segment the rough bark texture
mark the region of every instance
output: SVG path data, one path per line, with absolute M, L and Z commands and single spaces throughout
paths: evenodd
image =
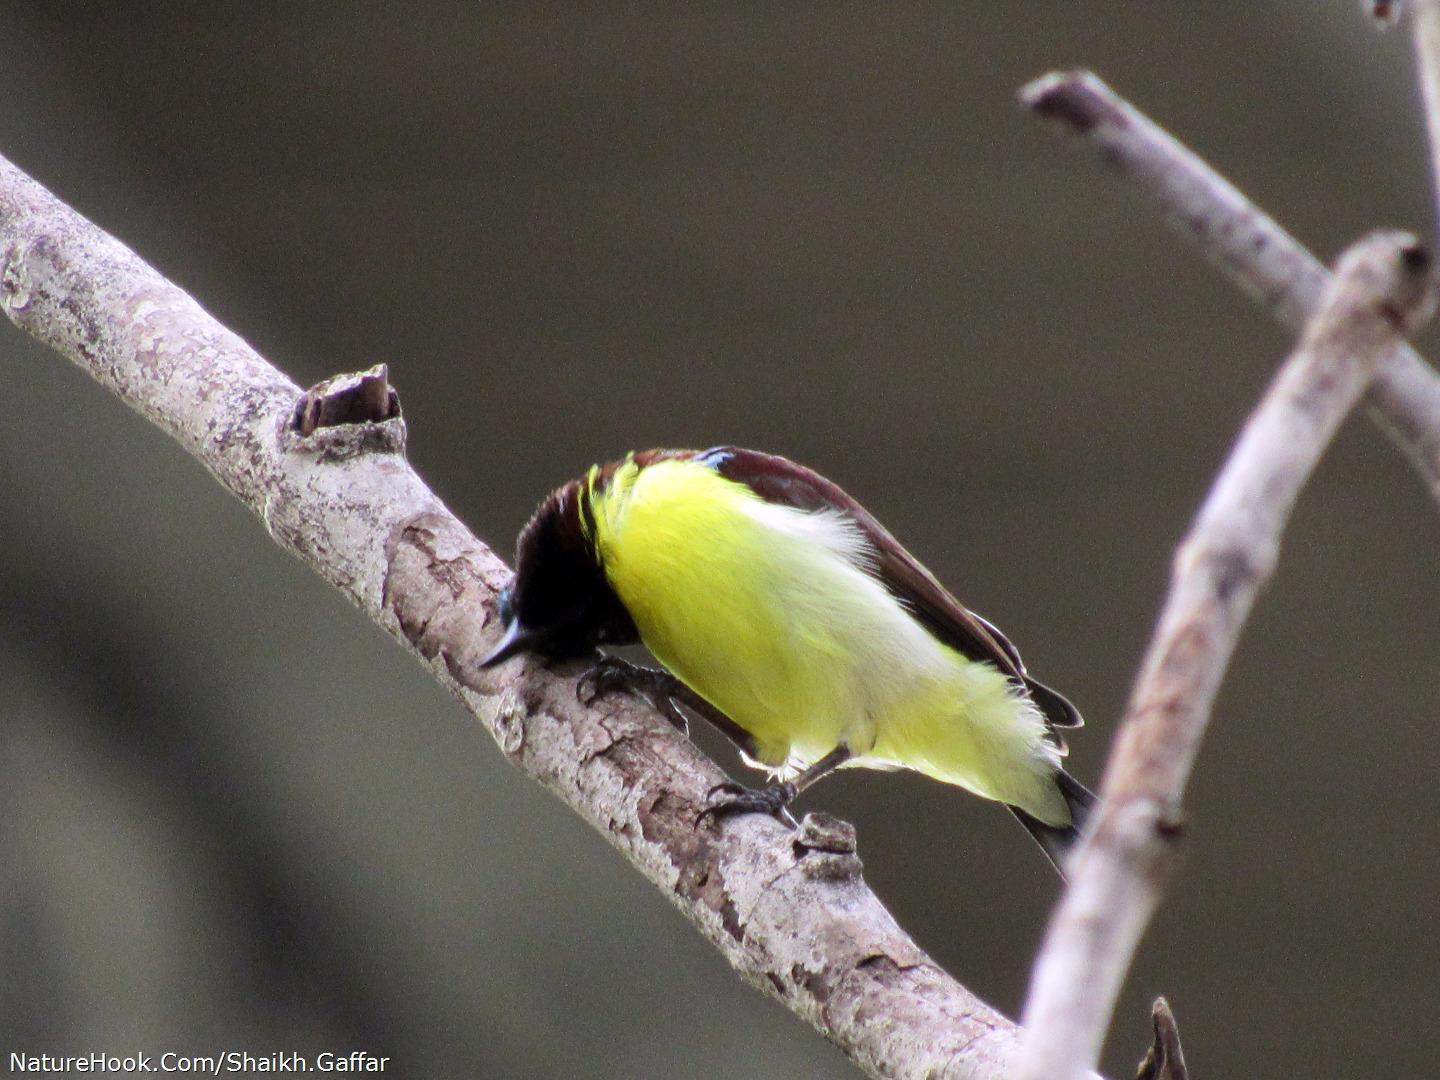
M 697 813 L 723 773 L 651 709 L 619 696 L 584 707 L 575 698 L 576 667 L 547 670 L 530 660 L 481 674 L 472 664 L 495 634 L 493 600 L 511 572 L 442 505 L 404 460 L 406 430 L 382 368 L 331 381 L 307 395 L 124 246 L 73 212 L 8 162 L 0 161 L 0 304 L 15 323 L 78 364 L 176 439 L 260 517 L 277 542 L 303 559 L 416 655 L 474 713 L 509 758 L 579 812 L 677 905 L 745 978 L 815 1026 L 872 1076 L 987 1080 L 1008 1074 L 1017 1046 L 1017 1028 L 946 974 L 907 937 L 863 881 L 853 843 L 835 822 L 812 816 L 798 833 L 755 814 L 696 828 Z
M 1221 680 L 1258 591 L 1274 570 L 1283 529 L 1296 498 L 1337 429 L 1362 395 L 1398 338 L 1427 320 L 1435 303 L 1429 257 L 1409 234 L 1388 232 L 1365 237 L 1342 256 L 1305 334 L 1251 417 L 1175 559 L 1172 585 L 1105 772 L 1094 822 L 1070 863 L 1071 880 L 1052 921 L 1034 971 L 1023 1020 L 1028 1034 L 1019 1080 L 1067 1080 L 1097 1061 L 1113 1008 L 1136 947 L 1173 868 L 1183 792 Z

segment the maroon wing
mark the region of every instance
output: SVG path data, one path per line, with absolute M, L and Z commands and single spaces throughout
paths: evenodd
M 1078 728 L 1083 722 L 1077 709 L 1061 695 L 1027 675 L 1018 651 L 998 629 L 966 608 L 865 509 L 839 487 L 818 474 L 783 457 L 732 447 L 720 447 L 694 454 L 694 460 L 711 466 L 727 479 L 746 485 L 767 501 L 810 511 L 835 508 L 855 520 L 875 552 L 877 578 L 935 637 L 970 659 L 990 662 L 1024 688 L 1053 728 Z

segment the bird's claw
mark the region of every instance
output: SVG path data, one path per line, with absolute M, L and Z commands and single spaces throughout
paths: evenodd
M 741 813 L 761 813 L 776 817 L 784 823 L 794 824 L 794 820 L 787 810 L 796 797 L 798 791 L 793 783 L 785 781 L 759 789 L 751 789 L 732 782 L 719 783 L 707 793 L 707 804 L 701 811 L 697 819 L 697 825 L 708 818 L 715 819 Z
M 615 656 L 603 655 L 578 680 L 576 686 L 576 699 L 588 707 L 603 696 L 616 691 L 622 691 L 645 699 L 683 734 L 688 735 L 688 721 L 671 698 L 676 688 L 676 679 L 666 671 L 640 666 Z
M 588 707 L 601 697 L 617 690 L 630 690 L 633 684 L 628 670 L 636 667 L 617 657 L 606 655 L 601 657 L 581 675 L 576 685 L 576 698 Z

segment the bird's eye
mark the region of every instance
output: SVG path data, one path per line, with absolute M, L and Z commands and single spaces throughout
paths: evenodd
M 503 623 L 508 623 L 512 620 L 514 612 L 513 607 L 513 585 L 504 589 L 500 594 L 497 600 L 497 610 Z

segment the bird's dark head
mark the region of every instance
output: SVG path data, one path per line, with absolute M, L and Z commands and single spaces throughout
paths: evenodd
M 516 576 L 497 601 L 504 629 L 500 640 L 479 666 L 490 667 L 522 651 L 533 651 L 554 660 L 590 654 L 600 644 L 629 644 L 639 639 L 634 624 L 609 585 L 581 517 L 586 512 L 584 484 L 577 480 L 555 491 L 545 500 L 521 532 L 517 543 Z

